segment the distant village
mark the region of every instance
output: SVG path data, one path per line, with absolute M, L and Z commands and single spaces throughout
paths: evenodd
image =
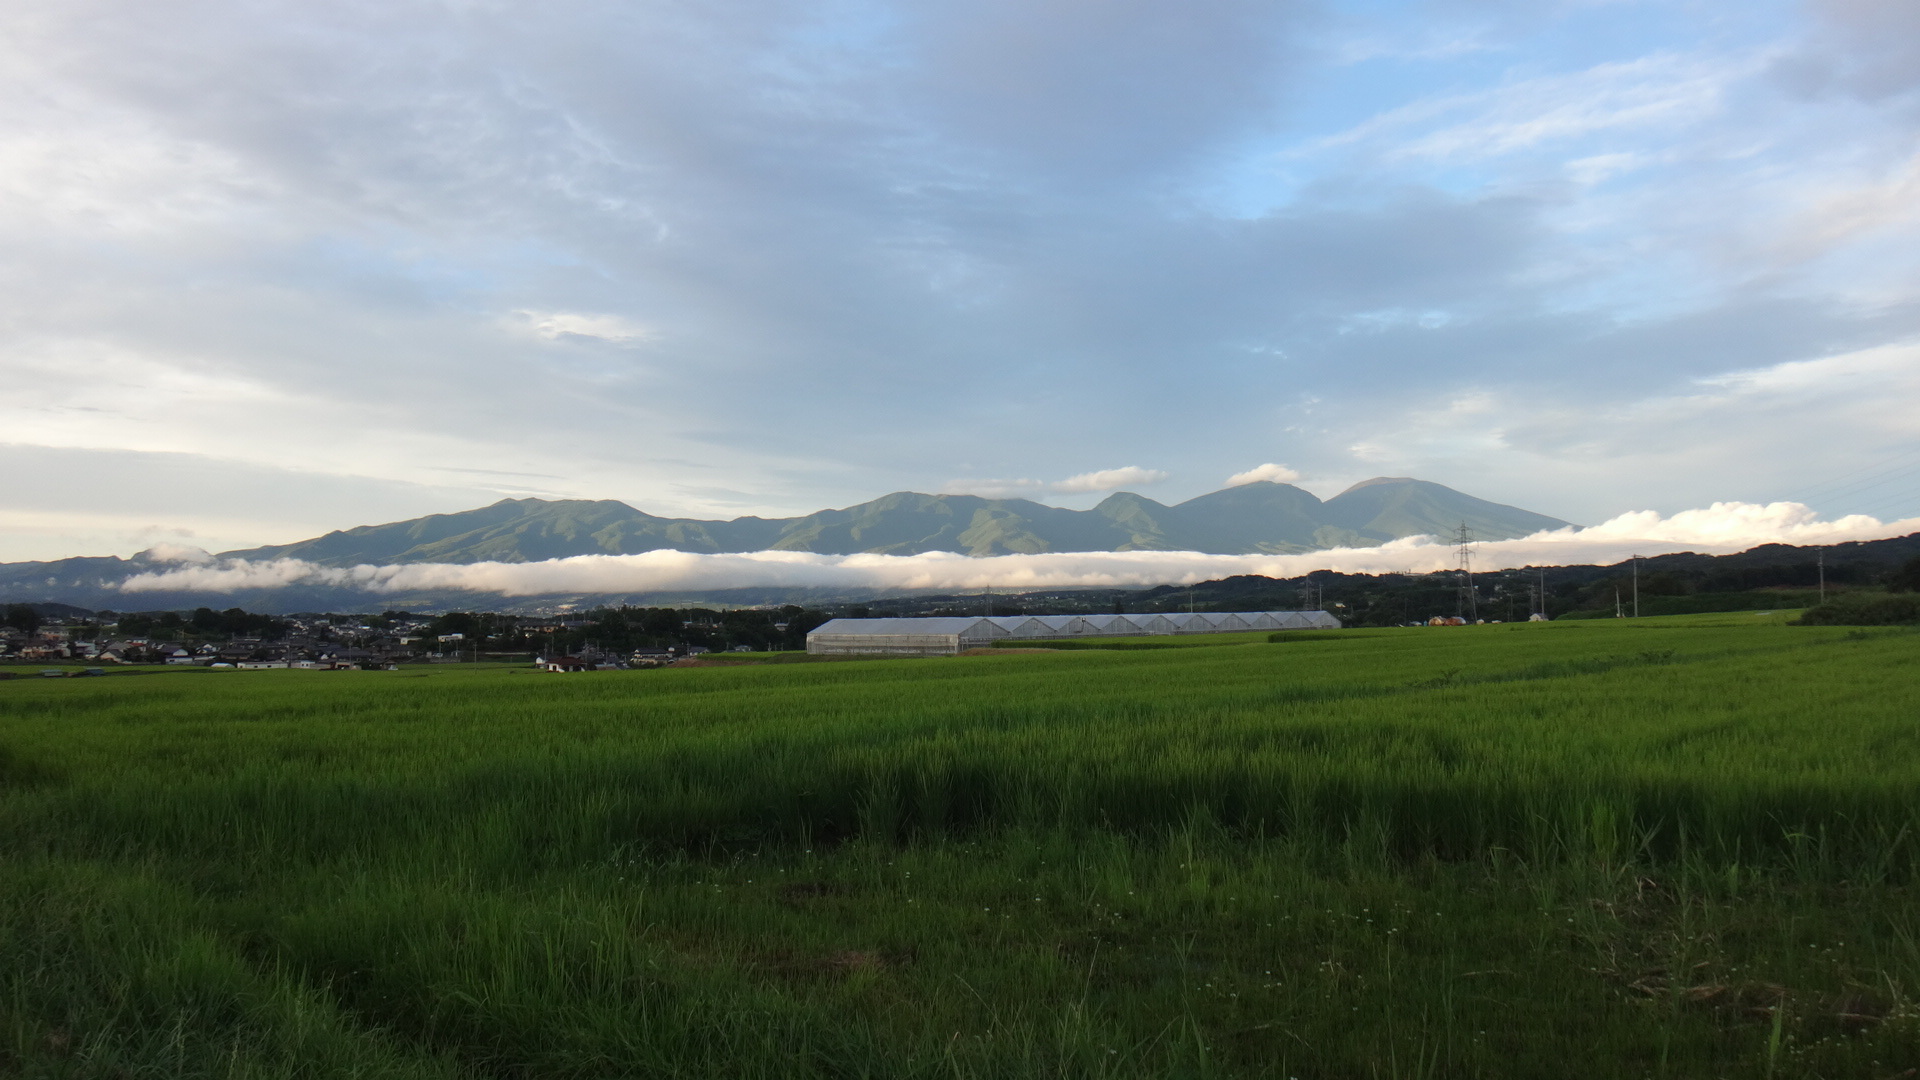
M 45 662 L 200 666 L 225 668 L 380 669 L 404 664 L 491 661 L 548 661 L 578 666 L 653 666 L 717 651 L 750 652 L 803 646 L 806 631 L 826 620 L 827 615 L 798 608 L 722 612 L 702 609 L 603 609 L 581 614 L 544 617 L 460 612 L 438 615 L 416 613 L 264 615 L 241 610 L 141 613 L 45 611 L 55 605 L 8 605 L 0 629 L 0 662 Z

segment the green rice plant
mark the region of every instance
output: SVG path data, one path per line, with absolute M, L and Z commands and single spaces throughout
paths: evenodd
M 1869 1076 L 1920 1056 L 1914 911 L 1920 686 L 1909 635 L 1786 626 L 1780 617 L 1741 615 L 1330 633 L 1189 647 L 551 675 L 509 667 L 386 672 L 184 672 L 0 686 L 0 1074 L 631 1076 L 1560 1076 L 1575 1046 L 1587 1076 Z

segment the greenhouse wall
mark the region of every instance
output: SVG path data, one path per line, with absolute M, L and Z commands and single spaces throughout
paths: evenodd
M 1125 637 L 1299 629 L 1338 629 L 1343 624 L 1325 611 L 1270 611 L 1259 612 L 1110 615 L 895 618 L 883 619 L 835 619 L 810 632 L 807 638 L 808 653 L 819 655 L 952 655 L 1001 640 L 1058 640 L 1097 637 Z

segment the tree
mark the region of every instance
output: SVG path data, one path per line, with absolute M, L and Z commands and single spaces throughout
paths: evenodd
M 435 636 L 442 636 L 448 634 L 460 634 L 466 637 L 474 637 L 480 634 L 482 627 L 482 616 L 467 612 L 449 612 L 434 618 L 429 626 L 428 633 Z
M 41 625 L 41 617 L 31 606 L 24 604 L 13 604 L 6 607 L 4 621 L 6 626 L 31 634 L 37 631 Z
M 1916 556 L 1905 563 L 1890 576 L 1887 583 L 1888 591 L 1895 592 L 1920 591 L 1920 556 Z

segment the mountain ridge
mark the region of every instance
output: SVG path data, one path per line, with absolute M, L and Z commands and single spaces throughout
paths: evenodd
M 895 492 L 867 502 L 792 518 L 743 517 L 725 520 L 656 517 L 617 500 L 504 499 L 477 509 L 341 530 L 294 543 L 221 552 L 222 559 L 297 558 L 329 566 L 431 562 L 525 562 L 592 554 L 628 554 L 667 549 L 701 553 L 783 550 L 833 554 L 915 554 L 943 550 L 975 556 L 1071 551 L 1185 550 L 1215 554 L 1296 553 L 1343 546 L 1371 546 L 1412 535 L 1449 533 L 1463 522 L 1481 539 L 1505 539 L 1569 525 L 1559 519 L 1480 499 L 1428 481 L 1383 477 L 1363 482 L 1326 501 L 1292 485 L 1264 481 L 1227 488 L 1169 506 L 1131 492 L 1115 492 L 1090 510 L 1070 510 L 1025 499 Z
M 771 550 L 909 555 L 932 551 L 993 555 L 1063 551 L 1197 551 L 1219 554 L 1296 553 L 1344 545 L 1372 545 L 1419 533 L 1450 533 L 1464 520 L 1480 539 L 1500 539 L 1567 525 L 1557 519 L 1482 500 L 1425 481 L 1388 479 L 1324 501 L 1290 484 L 1256 483 L 1216 491 L 1170 506 L 1131 492 L 1115 492 L 1089 510 L 1069 510 L 1027 500 L 896 492 L 862 504 L 791 518 L 742 517 L 723 521 L 658 517 L 616 500 L 506 499 L 471 510 L 340 530 L 294 543 L 224 551 L 217 561 L 295 559 L 333 567 L 411 563 L 529 562 L 583 555 L 636 553 L 664 549 L 711 553 Z M 0 563 L 0 601 L 61 602 L 92 608 L 123 606 L 129 599 L 119 585 L 137 575 L 183 568 L 177 553 L 151 549 L 131 557 L 85 556 L 49 561 Z M 138 593 L 141 603 L 169 609 L 209 604 L 266 611 L 345 610 L 368 601 L 368 594 L 346 585 L 307 583 Z M 474 595 L 453 591 L 381 595 L 378 603 L 446 606 L 475 603 Z M 810 595 L 819 589 L 746 590 L 759 597 Z

